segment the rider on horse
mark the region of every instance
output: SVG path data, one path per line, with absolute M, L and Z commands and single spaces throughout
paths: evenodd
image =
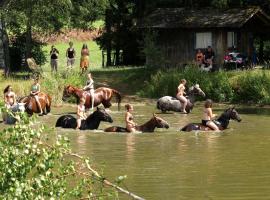
M 82 89 L 85 91 L 86 91 L 85 97 L 87 93 L 90 94 L 91 98 L 91 106 L 92 104 L 91 108 L 93 111 L 94 103 L 94 81 L 93 81 L 91 73 L 88 73 L 87 78 L 88 76 L 88 79 L 86 83 L 86 86 Z
M 217 125 L 211 120 L 216 117 L 216 115 L 212 113 L 212 100 L 208 99 L 205 101 L 204 108 L 202 121 L 202 125 L 206 126 L 214 130 L 215 131 L 219 131 L 219 129 Z
M 34 79 L 34 84 L 32 84 L 31 89 L 30 96 L 33 96 L 35 99 L 39 108 L 41 116 L 43 113 L 42 108 L 40 103 L 38 95 L 40 92 L 40 84 L 38 83 L 39 79 L 37 78 Z
M 177 89 L 177 92 L 176 97 L 179 101 L 183 103 L 182 107 L 182 111 L 183 113 L 187 113 L 186 108 L 188 100 L 187 99 L 184 95 L 186 94 L 185 91 L 186 80 L 185 79 L 181 79 L 180 83 Z

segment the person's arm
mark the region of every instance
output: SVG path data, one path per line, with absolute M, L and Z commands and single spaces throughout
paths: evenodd
M 6 93 L 4 93 L 4 102 L 7 104 L 8 103 L 6 95 Z
M 131 119 L 130 121 L 130 117 L 128 113 L 126 113 L 125 118 L 125 120 L 127 124 L 131 124 L 135 126 L 136 125 Z
M 215 113 L 214 115 L 211 108 L 208 108 L 208 114 L 211 119 L 215 118 L 216 117 Z

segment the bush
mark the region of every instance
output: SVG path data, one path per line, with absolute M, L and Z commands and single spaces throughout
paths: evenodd
M 155 98 L 167 95 L 175 96 L 177 91 L 177 86 L 179 85 L 179 81 L 184 78 L 187 80 L 189 87 L 195 84 L 199 84 L 201 88 L 206 94 L 207 98 L 210 98 L 216 101 L 230 101 L 233 96 L 233 91 L 230 85 L 229 79 L 228 75 L 224 72 L 212 73 L 203 72 L 194 66 L 191 65 L 184 69 L 177 69 L 161 70 L 152 76 L 149 82 L 147 82 L 146 86 L 143 91 L 140 92 L 140 95 L 147 97 Z
M 235 92 L 234 98 L 232 99 L 236 102 L 249 103 L 270 104 L 270 75 L 268 74 L 264 71 L 256 73 L 246 72 L 239 76 L 232 87 L 234 88 Z

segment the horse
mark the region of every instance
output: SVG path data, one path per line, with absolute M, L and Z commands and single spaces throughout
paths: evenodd
M 40 113 L 39 107 L 37 103 L 35 98 L 31 95 L 27 96 L 25 96 L 18 99 L 18 102 L 21 103 L 25 103 L 25 111 L 30 115 L 32 115 L 34 113 Z M 45 115 L 49 113 L 51 109 L 51 106 L 52 100 L 51 96 L 46 94 L 47 93 L 41 92 L 38 95 L 39 100 L 41 107 L 42 111 L 43 109 L 43 114 L 45 114 Z
M 223 130 L 227 128 L 229 124 L 230 119 L 237 120 L 235 121 L 241 122 L 242 119 L 241 118 L 237 111 L 236 112 L 235 107 L 233 107 L 225 110 L 217 120 L 214 120 L 214 123 L 218 126 L 219 130 Z M 206 131 L 213 131 L 211 128 L 198 123 L 191 123 L 183 127 L 180 131 L 187 131 L 187 132 L 195 130 Z
M 94 105 L 95 107 L 99 105 L 99 104 L 103 104 L 104 107 L 107 108 L 111 107 L 112 104 L 110 102 L 112 97 L 115 95 L 117 99 L 118 106 L 118 110 L 120 110 L 121 96 L 121 95 L 117 90 L 105 87 L 99 87 L 101 88 L 97 88 L 94 93 L 95 94 L 94 101 Z M 62 100 L 65 101 L 72 95 L 76 97 L 77 99 L 77 103 L 78 103 L 80 98 L 82 98 L 85 91 L 84 91 L 81 89 L 69 85 L 64 88 Z M 85 104 L 85 108 L 88 109 L 91 107 L 91 101 L 90 94 L 87 93 L 86 98 Z
M 96 111 L 89 115 L 86 120 L 82 120 L 80 130 L 90 130 L 97 129 L 99 126 L 101 121 L 109 122 L 112 123 L 113 121 L 113 120 L 109 114 L 105 111 L 105 109 L 97 107 Z M 55 127 L 70 128 L 71 128 L 75 129 L 77 126 L 77 122 L 76 118 L 71 115 L 64 115 L 57 119 L 57 121 Z
M 172 111 L 181 112 L 182 110 L 182 102 L 181 102 L 176 98 L 169 96 L 165 96 L 158 99 L 157 104 L 157 109 L 161 110 L 163 113 L 167 111 Z M 190 87 L 188 92 L 187 95 L 188 95 L 187 98 L 188 100 L 186 108 L 187 113 L 189 113 L 192 111 L 195 101 L 195 96 L 197 95 L 205 97 L 205 94 L 199 86 L 198 84 L 193 85 L 195 86 Z
M 154 129 L 157 128 L 164 128 L 168 129 L 169 128 L 169 124 L 164 120 L 162 118 L 158 117 L 154 114 L 152 118 L 148 121 L 142 125 L 136 125 L 135 127 L 136 131 L 141 132 L 154 132 Z M 117 126 L 113 126 L 105 129 L 104 132 L 130 132 L 125 128 Z

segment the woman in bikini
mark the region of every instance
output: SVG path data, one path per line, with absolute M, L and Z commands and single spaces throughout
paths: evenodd
M 85 91 L 89 93 L 91 98 L 91 105 L 92 103 L 91 107 L 91 110 L 93 110 L 94 106 L 94 98 L 95 100 L 94 91 L 95 91 L 94 88 L 94 81 L 93 81 L 91 73 L 88 73 L 87 78 L 88 76 L 88 79 L 86 83 L 86 86 L 82 89 Z M 86 96 L 85 97 L 86 99 Z
M 133 120 L 133 114 L 132 116 L 133 106 L 129 104 L 128 104 L 125 105 L 126 111 L 125 117 L 126 125 L 126 129 L 130 132 L 136 132 L 135 125 L 136 127 L 136 123 Z
M 202 125 L 206 126 L 210 128 L 215 131 L 220 131 L 217 125 L 212 121 L 216 116 L 217 115 L 213 114 L 212 109 L 212 100 L 208 99 L 205 101 L 204 108 L 202 121 Z
M 9 85 L 4 89 L 3 94 L 4 92 L 4 98 L 5 106 L 7 109 L 11 109 L 15 104 L 16 106 L 16 96 L 12 89 L 11 85 Z M 3 121 L 6 122 L 7 117 L 7 113 L 3 113 Z
M 187 113 L 185 109 L 187 105 L 187 101 L 188 101 L 186 97 L 184 95 L 186 94 L 185 91 L 186 80 L 185 79 L 181 79 L 180 83 L 177 89 L 176 99 L 177 98 L 181 103 L 182 101 L 182 111 L 183 113 Z

